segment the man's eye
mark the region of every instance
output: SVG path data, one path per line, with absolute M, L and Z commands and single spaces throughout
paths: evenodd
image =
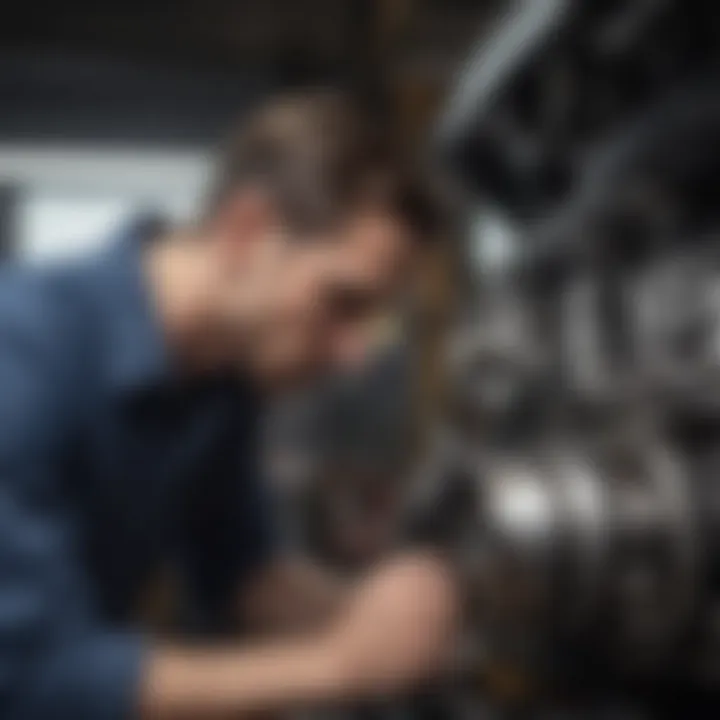
M 330 307 L 332 312 L 335 316 L 346 320 L 361 319 L 367 316 L 374 310 L 375 300 L 369 293 L 357 289 L 343 288 L 332 291 L 330 295 Z

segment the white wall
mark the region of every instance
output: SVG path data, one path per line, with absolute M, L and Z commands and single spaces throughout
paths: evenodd
M 106 148 L 38 147 L 0 144 L 0 183 L 19 187 L 20 193 L 16 229 L 20 257 L 32 260 L 55 258 L 87 250 L 102 242 L 117 225 L 139 211 L 155 210 L 176 221 L 192 216 L 202 195 L 211 161 L 211 154 L 200 151 L 185 151 Z

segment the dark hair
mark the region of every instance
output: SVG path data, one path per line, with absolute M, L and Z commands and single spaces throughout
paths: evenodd
M 292 230 L 301 234 L 328 228 L 348 217 L 352 213 L 368 207 L 388 211 L 404 222 L 420 237 L 425 239 L 437 236 L 441 228 L 440 206 L 421 172 L 410 163 L 394 138 L 389 126 L 375 118 L 349 96 L 327 91 L 312 91 L 273 99 L 252 113 L 230 136 L 222 154 L 208 208 L 209 215 L 230 195 L 246 184 L 260 185 L 271 194 L 284 220 Z

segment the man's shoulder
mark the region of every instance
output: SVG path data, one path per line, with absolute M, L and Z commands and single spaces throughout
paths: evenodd
M 79 384 L 84 386 L 83 394 L 89 394 L 99 356 L 101 325 L 96 309 L 97 292 L 95 286 L 99 281 L 95 267 L 99 262 L 98 257 L 88 257 L 80 260 L 44 266 L 8 266 L 0 269 L 0 386 L 0 394 L 13 392 L 11 385 L 23 386 L 47 397 L 51 395 L 59 401 L 76 391 Z
M 75 410 L 88 398 L 88 388 L 81 386 L 89 376 L 84 349 L 87 339 L 82 333 L 81 305 L 75 280 L 77 269 L 57 267 L 7 267 L 0 270 L 0 408 L 0 458 L 23 457 L 39 452 L 71 426 Z
M 55 345 L 67 346 L 68 333 L 81 332 L 84 324 L 81 315 L 86 312 L 89 301 L 83 290 L 83 277 L 89 271 L 85 268 L 86 262 L 43 267 L 15 265 L 0 269 L 0 346 L 15 343 L 30 343 L 40 348 L 49 349 Z

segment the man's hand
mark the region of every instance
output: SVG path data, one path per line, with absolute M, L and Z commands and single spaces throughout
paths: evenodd
M 419 681 L 434 671 L 441 670 L 449 659 L 454 630 L 459 614 L 458 594 L 448 569 L 438 560 L 428 555 L 415 555 L 396 559 L 380 569 L 363 584 L 336 628 L 335 645 L 342 682 L 350 693 L 396 691 Z

